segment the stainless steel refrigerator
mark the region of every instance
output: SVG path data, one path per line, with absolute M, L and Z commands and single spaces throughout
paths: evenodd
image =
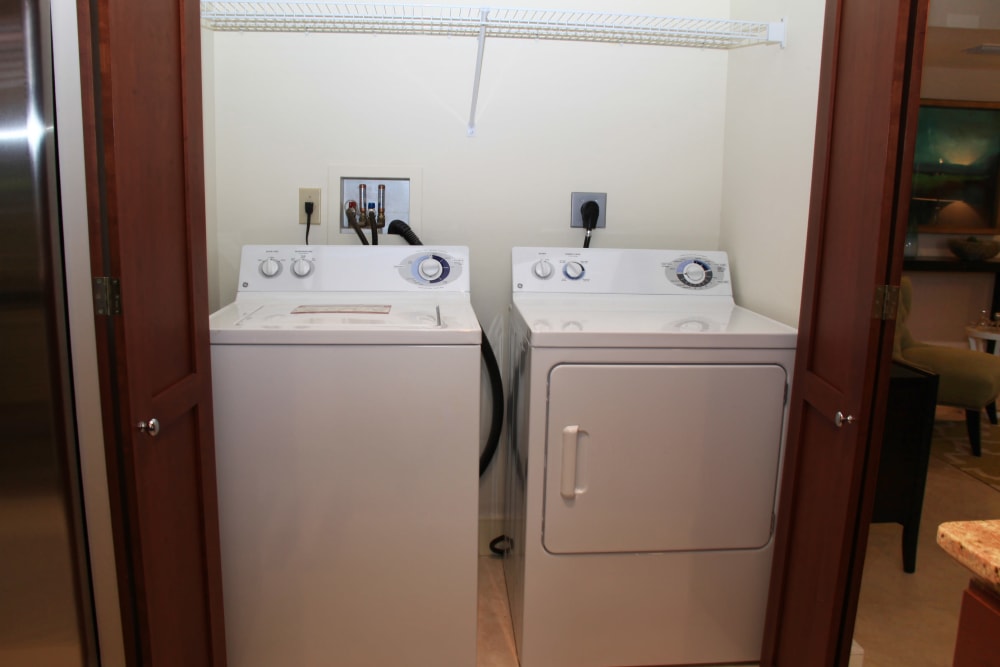
M 43 667 L 90 667 L 98 664 L 75 423 L 57 177 L 57 138 L 53 94 L 50 9 L 48 0 L 0 0 L 0 289 L 0 665 Z

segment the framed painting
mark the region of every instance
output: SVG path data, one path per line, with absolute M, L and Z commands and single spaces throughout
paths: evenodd
M 920 232 L 963 234 L 1000 234 L 1000 198 L 997 193 L 1000 182 L 1000 104 L 936 100 L 923 100 L 920 106 L 914 156 L 910 217 L 910 228 Z

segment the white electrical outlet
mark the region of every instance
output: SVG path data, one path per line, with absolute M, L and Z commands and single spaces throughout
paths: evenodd
M 321 188 L 299 188 L 299 224 L 303 225 L 307 224 L 307 217 L 308 217 L 310 225 L 315 226 L 321 224 Z M 305 205 L 308 201 L 313 203 L 313 209 L 311 217 L 307 216 L 305 209 Z

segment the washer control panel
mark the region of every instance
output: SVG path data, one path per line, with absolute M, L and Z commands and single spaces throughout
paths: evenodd
M 701 251 L 669 250 L 517 247 L 512 249 L 512 275 L 514 292 L 551 292 L 556 293 L 692 295 L 699 294 L 732 297 L 727 254 L 722 251 Z
M 429 251 L 416 253 L 404 259 L 398 268 L 401 278 L 417 285 L 433 286 L 446 284 L 455 280 L 461 275 L 464 262 L 456 257 L 440 251 Z
M 467 246 L 284 246 L 246 245 L 242 251 L 238 282 L 238 292 L 312 292 L 333 291 L 344 292 L 437 290 L 469 292 L 470 283 L 467 268 L 469 254 Z

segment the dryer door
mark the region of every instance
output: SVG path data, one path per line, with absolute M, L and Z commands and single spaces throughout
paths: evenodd
M 763 548 L 771 539 L 781 452 L 786 371 L 779 365 L 587 365 L 565 364 L 552 369 L 549 382 L 549 414 L 546 449 L 544 546 L 551 553 L 648 552 Z

